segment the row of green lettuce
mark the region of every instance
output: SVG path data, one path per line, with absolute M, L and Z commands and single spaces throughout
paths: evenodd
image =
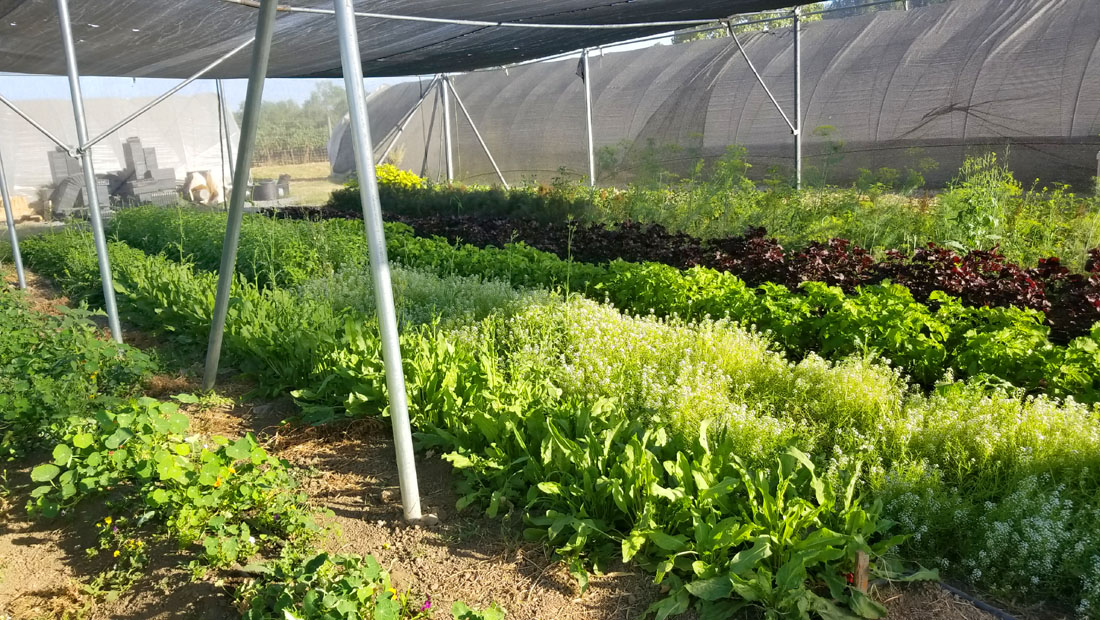
M 628 312 L 695 319 L 726 317 L 769 335 L 780 349 L 798 360 L 812 353 L 833 360 L 856 354 L 876 354 L 926 388 L 942 380 L 959 377 L 1094 403 L 1100 396 L 1100 330 L 1064 346 L 1051 343 L 1043 314 L 1029 309 L 969 307 L 944 294 L 934 294 L 932 304 L 918 303 L 904 286 L 887 284 L 868 286 L 847 295 L 838 288 L 809 281 L 796 292 L 774 283 L 751 288 L 734 275 L 703 268 L 680 270 L 662 264 L 616 261 L 608 265 L 577 264 L 521 244 L 480 249 L 469 245 L 454 246 L 441 239 L 416 237 L 406 225 L 388 224 L 388 248 L 391 259 L 406 266 L 432 271 L 503 280 L 515 286 L 566 289 L 609 301 Z M 362 263 L 366 255 L 363 233 L 355 221 L 303 222 L 256 217 L 245 218 L 238 267 L 244 277 L 270 287 L 289 287 Z M 113 234 L 134 247 L 188 261 L 205 270 L 215 270 L 220 263 L 224 215 L 152 208 L 119 213 L 112 226 Z
M 19 293 L 0 288 L 0 446 L 8 460 L 43 461 L 31 470 L 30 513 L 45 518 L 83 509 L 93 497 L 106 501 L 106 516 L 94 523 L 97 539 L 90 553 L 105 556 L 104 565 L 86 586 L 93 593 L 119 592 L 133 586 L 146 572 L 152 555 L 175 547 L 188 550 L 194 575 L 240 565 L 257 556 L 277 558 L 247 566 L 254 575 L 237 593 L 245 619 L 429 618 L 430 602 L 391 589 L 389 574 L 371 557 L 319 554 L 311 549 L 322 534 L 322 514 L 311 508 L 287 463 L 268 454 L 250 434 L 236 440 L 193 433 L 178 403 L 136 397 L 155 366 L 143 352 L 105 338 L 85 312 L 60 308 L 56 317 L 31 310 Z M 501 618 L 494 609 L 482 616 L 462 605 L 467 620 Z M 178 401 L 196 403 L 194 396 L 180 395 Z M 54 446 L 47 456 L 41 454 L 42 446 Z
M 458 469 L 463 504 L 524 516 L 530 537 L 547 540 L 583 577 L 585 562 L 601 567 L 613 555 L 637 559 L 671 587 L 656 612 L 663 616 L 696 605 L 718 615 L 746 602 L 780 612 L 830 614 L 833 604 L 869 618 L 881 611 L 836 580 L 850 572 L 855 551 L 871 550 L 880 574 L 897 576 L 883 531 L 912 534 L 902 547 L 907 558 L 1012 598 L 1072 603 L 1086 617 L 1100 602 L 1099 421 L 1091 407 L 961 382 L 944 383 L 928 394 L 912 390 L 895 369 L 863 356 L 830 363 L 813 354 L 795 364 L 775 352 L 769 339 L 728 322 L 626 315 L 606 304 L 539 293 L 502 294 L 499 281 L 409 272 L 405 307 L 435 304 L 431 313 L 408 313 L 402 338 L 409 403 L 420 447 L 445 453 Z M 291 389 L 315 421 L 336 415 L 374 415 L 387 406 L 379 339 L 367 308 L 346 301 L 371 297 L 361 265 L 350 264 L 287 289 L 239 280 L 227 325 L 226 356 L 241 368 L 253 368 L 271 389 Z M 215 282 L 211 273 L 112 243 L 122 308 L 129 319 L 205 340 Z M 27 241 L 27 261 L 74 293 L 95 291 L 96 273 L 88 237 L 72 232 Z M 473 303 L 487 290 L 506 302 L 489 312 Z M 827 541 L 806 532 L 828 531 Z

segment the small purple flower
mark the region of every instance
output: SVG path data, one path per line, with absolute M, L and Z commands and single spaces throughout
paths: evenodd
M 113 526 L 112 531 L 112 532 L 116 534 L 119 532 L 119 528 L 117 526 Z
M 420 612 L 424 612 L 430 610 L 431 608 L 431 600 L 429 595 L 422 605 L 420 609 Z
M 273 518 L 276 521 L 278 521 L 281 515 L 275 514 Z

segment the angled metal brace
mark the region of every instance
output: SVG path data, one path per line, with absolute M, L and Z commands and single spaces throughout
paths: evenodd
M 0 95 L 0 102 L 9 108 L 16 114 L 25 120 L 47 138 L 58 146 L 65 150 L 70 156 L 76 158 L 79 154 L 75 148 L 68 145 L 58 138 L 16 105 L 2 95 Z
M 199 79 L 230 58 L 251 45 L 255 40 L 254 36 L 240 45 L 231 50 L 164 93 L 114 125 L 96 137 L 79 146 L 77 150 L 79 154 L 86 152 L 92 147 L 164 101 L 190 84 Z
M 449 78 L 445 78 L 445 84 L 449 88 L 465 117 L 469 123 L 475 135 L 489 159 L 498 177 L 505 188 L 510 190 L 510 187 L 495 160 L 466 107 L 458 94 Z
M 727 27 L 730 34 L 747 63 L 749 67 L 783 119 L 793 133 L 797 131 L 797 129 L 770 90 L 743 47 L 736 34 L 732 24 L 727 23 Z
M 376 163 L 376 165 L 381 165 L 389 155 L 395 147 L 403 132 L 411 122 L 417 110 L 422 106 L 439 81 L 440 79 L 437 75 L 430 83 L 414 106 L 409 110 L 399 124 L 396 132 L 386 149 Z

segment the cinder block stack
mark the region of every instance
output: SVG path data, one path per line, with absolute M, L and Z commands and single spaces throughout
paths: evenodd
M 133 202 L 144 204 L 171 205 L 178 201 L 175 172 L 172 168 L 159 168 L 155 148 L 143 148 L 138 137 L 130 137 L 123 145 L 123 152 L 126 168 L 122 173 L 123 180 L 115 194 L 128 198 Z
M 111 206 L 111 196 L 118 196 L 122 204 L 144 204 L 173 205 L 179 202 L 174 169 L 159 167 L 155 148 L 143 148 L 138 137 L 130 137 L 122 145 L 126 169 L 97 176 L 96 188 L 100 204 L 105 207 Z M 72 217 L 85 208 L 83 197 L 84 178 L 80 162 L 61 149 L 48 153 L 51 173 L 55 187 L 50 197 L 55 215 L 62 217 Z

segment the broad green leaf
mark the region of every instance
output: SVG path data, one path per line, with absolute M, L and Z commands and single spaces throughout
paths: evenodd
M 849 604 L 851 608 L 859 617 L 872 620 L 886 617 L 887 612 L 885 607 L 862 592 L 851 587 L 851 598 Z
M 775 579 L 777 588 L 788 590 L 796 590 L 802 588 L 806 580 L 807 575 L 804 564 L 804 559 L 797 555 L 780 567 L 776 574 Z
M 68 467 L 72 459 L 72 451 L 67 444 L 58 444 L 54 449 L 52 455 L 54 464 L 55 464 L 61 467 Z
M 727 575 L 721 575 L 708 579 L 691 581 L 685 584 L 687 591 L 698 598 L 708 601 L 715 601 L 729 597 L 732 592 L 732 583 L 730 579 Z
M 120 427 L 110 436 L 104 442 L 105 447 L 110 450 L 116 450 L 124 443 L 133 437 L 134 435 L 129 429 Z
M 645 534 L 637 531 L 632 531 L 622 540 L 622 557 L 624 562 L 631 560 L 641 549 L 644 544 L 646 539 Z
M 247 438 L 242 438 L 225 447 L 225 452 L 226 456 L 235 461 L 248 459 L 251 454 L 251 445 Z
M 647 533 L 648 538 L 656 545 L 663 550 L 676 553 L 685 549 L 687 545 L 687 539 L 682 535 L 678 535 L 672 536 L 660 531 L 652 531 Z
M 690 601 L 689 593 L 684 588 L 678 588 L 667 597 L 653 604 L 647 609 L 646 614 L 654 614 L 656 620 L 664 620 L 672 616 L 678 615 L 687 611 Z
M 34 468 L 31 473 L 31 479 L 36 482 L 47 482 L 53 480 L 61 472 L 60 468 L 53 464 L 43 464 Z
M 169 431 L 174 434 L 181 435 L 187 433 L 190 425 L 190 420 L 186 415 L 177 412 L 168 417 L 168 423 Z
M 547 494 L 552 495 L 558 495 L 562 493 L 562 488 L 560 484 L 556 482 L 542 482 L 537 485 L 538 489 Z
M 83 449 L 92 445 L 94 441 L 93 435 L 89 433 L 81 433 L 73 436 L 73 446 L 79 449 Z
M 770 543 L 766 537 L 761 536 L 756 539 L 752 548 L 737 553 L 731 560 L 728 568 L 730 575 L 738 575 L 750 570 L 757 566 L 763 560 L 771 556 L 772 552 Z
M 395 600 L 387 598 L 379 598 L 376 602 L 373 616 L 374 620 L 399 620 L 401 612 L 400 604 Z

